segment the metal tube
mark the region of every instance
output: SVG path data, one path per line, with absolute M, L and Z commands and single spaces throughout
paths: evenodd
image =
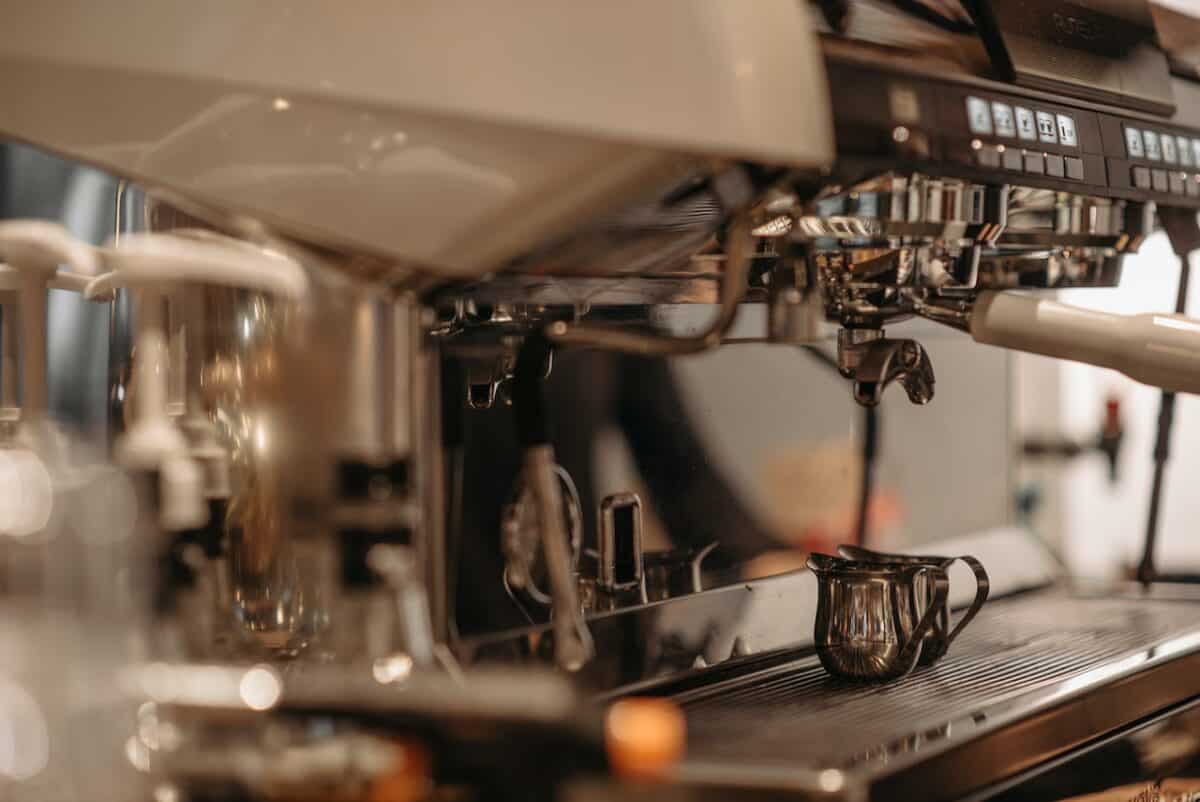
M 22 383 L 21 392 L 22 419 L 29 420 L 46 412 L 48 401 L 46 365 L 46 310 L 47 300 L 46 277 L 40 270 L 23 273 L 20 291 L 20 310 Z
M 546 332 L 547 337 L 556 344 L 597 348 L 647 356 L 667 356 L 692 354 L 718 346 L 735 321 L 739 305 L 745 295 L 756 240 L 751 234 L 751 226 L 745 222 L 737 222 L 729 230 L 718 314 L 707 330 L 694 336 L 677 338 L 634 332 L 611 327 L 584 323 L 572 325 L 560 321 L 550 325 Z

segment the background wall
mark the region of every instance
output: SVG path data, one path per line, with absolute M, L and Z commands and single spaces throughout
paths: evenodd
M 1105 462 L 1098 454 L 1061 465 L 1022 466 L 1018 482 L 1040 488 L 1044 502 L 1033 522 L 1042 536 L 1059 547 L 1070 568 L 1083 575 L 1115 576 L 1136 565 L 1141 553 L 1152 473 L 1152 456 L 1160 393 L 1114 372 L 1021 354 L 1015 361 L 1015 428 L 1017 432 L 1067 433 L 1081 438 L 1095 433 L 1101 423 L 1104 401 L 1111 394 L 1121 401 L 1126 431 L 1116 484 L 1109 481 Z M 1200 398 L 1180 395 L 1177 404 L 1171 463 L 1168 470 L 1161 516 L 1158 554 L 1160 566 L 1179 570 L 1200 568 L 1200 495 L 1195 491 L 1200 475 Z M 1127 259 L 1119 290 L 1073 290 L 1060 293 L 1061 301 L 1123 313 L 1173 310 L 1180 267 L 1163 234 L 1148 239 L 1138 254 Z M 1200 315 L 1200 271 L 1193 260 L 1194 279 L 1190 287 L 1189 308 L 1193 316 Z
M 817 534 L 841 541 L 848 535 L 858 494 L 861 410 L 854 404 L 849 383 L 798 349 L 783 346 L 746 345 L 729 347 L 675 363 L 675 373 L 685 390 L 689 413 L 703 432 L 713 455 L 732 482 L 760 515 L 772 522 L 779 536 L 796 542 Z M 915 322 L 889 328 L 891 336 L 914 336 L 927 347 L 937 376 L 936 397 L 925 407 L 912 406 L 900 387 L 890 387 L 880 408 L 881 438 L 878 479 L 880 502 L 875 511 L 875 544 L 915 543 L 1004 524 L 1011 520 L 1011 451 L 1008 427 L 1010 404 L 1009 356 L 1003 351 L 973 344 L 966 336 L 934 324 Z

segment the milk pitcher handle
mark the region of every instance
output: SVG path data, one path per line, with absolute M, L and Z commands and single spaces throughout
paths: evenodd
M 955 638 L 978 613 L 987 599 L 990 591 L 990 579 L 982 563 L 974 557 L 964 555 L 954 558 L 965 563 L 973 571 L 977 585 L 976 595 L 969 609 L 965 612 L 949 634 L 945 641 L 944 648 L 948 648 Z M 948 569 L 953 560 L 946 562 L 944 567 Z
M 927 606 L 918 623 L 912 632 L 897 661 L 902 665 L 915 664 L 917 653 L 925 637 L 929 632 L 946 603 L 949 587 L 947 572 L 942 567 L 927 566 L 919 569 L 919 573 L 929 573 L 931 577 L 932 592 Z

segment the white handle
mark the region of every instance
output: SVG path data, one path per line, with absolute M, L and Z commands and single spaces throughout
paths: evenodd
M 1034 296 L 1009 292 L 986 291 L 980 294 L 971 316 L 970 333 L 977 342 L 1115 369 L 1140 382 L 1172 391 L 1200 394 L 1200 321 L 1180 315 L 1151 313 L 1124 315 L 1081 308 Z
M 0 222 L 0 259 L 22 270 L 36 270 L 49 276 L 54 274 L 60 264 L 69 267 L 71 271 L 85 275 L 96 275 L 99 271 L 99 261 L 96 250 L 91 246 L 74 238 L 61 224 L 40 220 L 11 220 Z
M 47 408 L 46 353 L 46 290 L 55 280 L 60 263 L 81 275 L 94 275 L 99 269 L 95 249 L 77 240 L 60 224 L 38 220 L 12 220 L 0 222 L 0 257 L 10 264 L 0 266 L 0 289 L 17 289 L 22 357 L 21 404 L 25 418 L 43 414 Z
M 234 239 L 202 231 L 177 230 L 170 233 L 149 233 L 127 234 L 102 249 L 102 258 L 112 273 L 90 287 L 87 296 L 97 298 L 117 287 L 180 282 L 229 286 L 262 291 L 293 300 L 302 300 L 307 290 L 307 277 L 302 267 L 289 257 Z

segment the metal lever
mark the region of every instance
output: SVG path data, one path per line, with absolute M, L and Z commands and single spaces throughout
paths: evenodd
M 933 399 L 935 379 L 931 361 L 922 345 L 912 339 L 887 339 L 880 333 L 865 340 L 851 336 L 839 338 L 839 371 L 854 382 L 853 389 L 855 401 L 864 406 L 874 406 L 879 403 L 886 387 L 898 378 L 912 403 L 923 405 Z
M 563 511 L 563 502 L 541 385 L 551 350 L 549 342 L 537 335 L 530 335 L 521 347 L 514 368 L 514 409 L 518 441 L 522 444 L 524 477 L 535 505 L 553 606 L 552 612 L 555 638 L 555 657 L 559 666 L 571 671 L 579 670 L 593 655 L 593 646 L 579 598 Z
M 554 471 L 555 464 L 553 449 L 548 444 L 526 448 L 524 459 L 526 478 L 537 506 L 539 525 L 551 594 L 554 601 L 553 614 L 556 662 L 567 671 L 578 671 L 593 656 L 594 650 L 578 596 L 575 578 L 572 573 L 558 478 Z

